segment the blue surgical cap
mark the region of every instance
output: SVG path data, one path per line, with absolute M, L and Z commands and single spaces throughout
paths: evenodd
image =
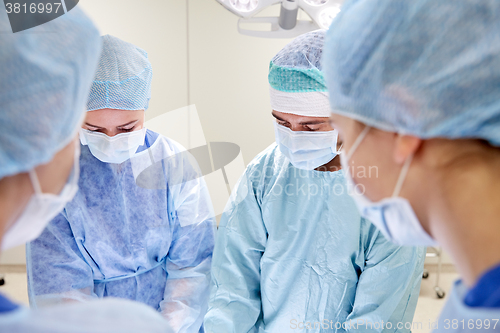
M 321 58 L 326 30 L 318 30 L 301 35 L 288 44 L 271 60 L 268 78 L 271 87 L 279 91 L 288 92 L 306 92 L 327 91 L 323 74 L 321 71 Z
M 72 140 L 83 118 L 85 105 L 100 53 L 101 44 L 98 31 L 91 21 L 77 7 L 65 14 L 49 22 L 22 32 L 12 33 L 8 16 L 5 10 L 0 10 L 0 62 L 1 66 L 0 77 L 0 178 L 28 171 L 41 164 L 49 162 L 55 154 Z
M 332 24 L 326 36 L 323 67 L 330 95 L 330 102 L 334 112 L 383 130 L 414 135 L 424 139 L 438 137 L 454 139 L 463 138 L 477 138 L 486 140 L 496 146 L 500 146 L 500 1 L 496 0 L 358 0 L 347 2 Z
M 147 110 L 151 94 L 152 68 L 146 52 L 130 43 L 121 40 L 111 35 L 106 35 L 102 37 L 103 45 L 103 49 L 87 105 L 87 111 L 102 109 L 139 110 Z

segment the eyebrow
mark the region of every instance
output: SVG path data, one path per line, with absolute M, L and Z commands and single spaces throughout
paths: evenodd
M 324 121 L 326 120 L 321 121 L 319 120 L 317 121 L 307 121 L 301 122 L 298 124 L 303 125 L 313 125 L 322 124 L 328 122 L 329 120 Z M 273 113 L 272 112 L 272 116 L 281 121 L 288 122 L 287 120 L 283 119 L 275 114 Z
M 136 123 L 140 120 L 134 120 L 132 121 L 122 125 L 117 126 L 117 128 L 125 127 L 134 123 Z
M 303 125 L 314 125 L 326 123 L 328 121 L 307 121 L 305 122 L 301 122 L 298 124 Z
M 287 122 L 289 121 L 287 121 L 284 119 L 283 119 L 275 114 L 273 113 L 272 112 L 272 116 L 277 119 L 281 121 Z
M 85 126 L 86 125 L 90 127 L 99 128 L 97 129 L 101 129 L 103 128 L 95 125 L 93 125 L 87 122 L 85 122 Z
M 134 120 L 132 121 L 122 125 L 117 126 L 115 127 L 120 128 L 133 124 L 131 123 L 135 123 L 139 121 L 140 120 Z M 87 122 L 85 122 L 86 125 L 90 127 L 98 128 L 99 129 L 103 129 L 103 127 L 98 127 L 100 126 L 93 125 Z

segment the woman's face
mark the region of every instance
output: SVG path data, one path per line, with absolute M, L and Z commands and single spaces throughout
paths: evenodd
M 342 152 L 345 158 L 349 153 L 351 156 L 347 162 L 350 174 L 357 185 L 357 190 L 365 195 L 372 201 L 375 202 L 391 196 L 393 192 L 404 161 L 398 160 L 395 156 L 398 135 L 394 133 L 382 131 L 377 129 L 371 128 L 353 153 L 351 153 L 351 149 L 354 143 L 366 126 L 358 121 L 339 115 L 331 115 L 331 126 L 335 128 L 339 131 L 339 136 L 343 142 Z
M 103 133 L 110 137 L 123 133 L 130 132 L 142 129 L 144 125 L 144 118 L 145 110 L 127 110 L 105 109 L 101 109 L 99 110 L 91 111 L 87 112 L 83 128 L 90 131 Z

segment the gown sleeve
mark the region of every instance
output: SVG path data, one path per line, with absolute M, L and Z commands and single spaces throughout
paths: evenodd
M 70 301 L 83 301 L 97 298 L 93 291 L 94 285 L 92 268 L 86 262 L 79 249 L 68 222 L 63 212 L 57 215 L 47 226 L 39 237 L 26 245 L 28 285 L 28 293 L 31 307 L 35 308 Z
M 425 256 L 425 247 L 416 247 L 398 246 L 386 240 L 384 236 L 372 225 L 370 225 L 365 250 L 365 265 L 358 282 L 353 309 L 347 319 L 348 331 L 363 332 L 410 332 L 411 324 L 417 304 L 422 276 Z
M 205 318 L 205 331 L 209 333 L 257 332 L 256 323 L 261 315 L 260 272 L 260 262 L 266 246 L 267 238 L 267 231 L 265 227 L 257 194 L 250 181 L 244 175 L 240 180 L 221 220 L 216 241 L 212 271 L 212 286 L 208 312 Z
M 183 160 L 174 162 L 179 163 L 174 165 L 170 163 L 167 167 L 175 171 L 166 177 L 173 184 L 170 188 L 174 209 L 170 212 L 172 224 L 172 242 L 167 256 L 166 267 L 168 275 L 163 299 L 160 303 L 160 311 L 170 324 L 176 333 L 194 333 L 200 331 L 208 305 L 210 274 L 215 233 L 215 220 L 209 194 L 204 180 L 200 175 L 195 161 L 186 154 L 180 154 Z M 182 181 L 174 181 L 180 177 L 182 177 Z

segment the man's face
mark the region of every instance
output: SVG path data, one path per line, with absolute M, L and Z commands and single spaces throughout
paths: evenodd
M 293 131 L 306 131 L 313 132 L 332 131 L 335 129 L 331 126 L 330 117 L 316 117 L 304 116 L 287 113 L 279 112 L 273 109 L 272 114 L 278 124 L 282 126 L 287 127 Z M 342 142 L 339 136 L 337 143 L 337 150 L 342 146 Z
M 304 116 L 287 113 L 280 112 L 273 110 L 272 113 L 278 124 L 289 128 L 293 131 L 330 131 L 335 130 L 330 126 L 330 117 L 314 117 Z

